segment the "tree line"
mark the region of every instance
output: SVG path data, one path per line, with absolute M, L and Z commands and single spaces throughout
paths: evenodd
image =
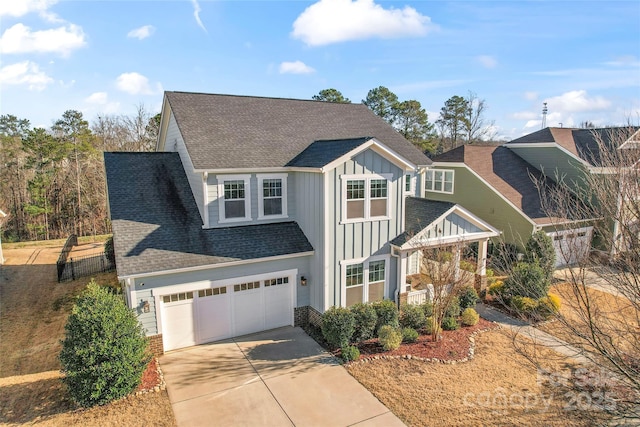
M 10 115 L 0 115 L 0 207 L 9 215 L 2 229 L 5 241 L 34 240 L 62 238 L 74 233 L 78 235 L 92 235 L 108 233 L 111 229 L 107 217 L 105 176 L 102 152 L 107 151 L 149 151 L 154 149 L 158 131 L 160 114 L 152 115 L 143 105 L 139 105 L 134 115 L 100 115 L 90 124 L 78 110 L 68 110 L 48 128 L 32 127 L 29 120 Z
M 471 144 L 483 141 L 489 141 L 495 138 L 494 121 L 488 120 L 485 116 L 488 106 L 485 100 L 480 98 L 470 90 L 466 96 L 455 95 L 448 99 L 440 110 L 438 119 L 431 123 L 426 111 L 418 100 L 408 100 L 400 101 L 397 95 L 383 85 L 369 91 L 366 98 L 361 101 L 375 113 L 390 124 L 410 142 L 427 154 L 438 154 L 449 150 L 463 144 Z M 317 94 L 312 96 L 313 100 L 341 103 L 352 103 L 339 90 L 332 88 L 322 90 Z

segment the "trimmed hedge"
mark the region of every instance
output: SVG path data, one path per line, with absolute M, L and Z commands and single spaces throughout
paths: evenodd
M 329 345 L 335 348 L 340 348 L 347 347 L 352 336 L 355 330 L 355 320 L 353 314 L 349 309 L 340 307 L 332 307 L 323 314 L 321 328 L 323 336 Z
M 385 351 L 391 351 L 399 348 L 403 338 L 401 331 L 396 328 L 389 325 L 383 325 L 380 329 L 378 337 L 380 343 Z
M 353 342 L 361 342 L 374 337 L 374 334 L 377 321 L 377 316 L 376 311 L 371 304 L 362 303 L 358 303 L 350 307 L 350 309 L 353 315 L 355 323 L 354 328 L 354 332 L 351 338 Z
M 382 326 L 388 325 L 396 329 L 399 325 L 399 317 L 398 310 L 394 302 L 390 300 L 384 300 L 372 303 L 377 315 L 377 321 L 376 325 L 375 334 L 378 335 L 380 330 Z
M 426 316 L 422 307 L 418 305 L 406 304 L 401 307 L 399 322 L 400 326 L 404 328 L 411 328 L 417 330 L 424 328 Z

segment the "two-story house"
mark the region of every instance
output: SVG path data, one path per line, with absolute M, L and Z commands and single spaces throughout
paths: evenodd
M 456 203 L 430 201 L 421 197 L 424 176 L 432 161 L 364 105 L 299 100 L 173 92 L 165 93 L 156 153 L 104 153 L 118 277 L 123 281 L 128 305 L 136 310 L 156 353 L 282 326 L 316 322 L 327 308 L 394 298 L 406 282 L 420 247 L 449 245 L 460 242 L 479 242 L 478 276 L 484 275 L 487 240 L 498 235 L 498 231 Z
M 425 198 L 460 203 L 476 215 L 502 231 L 502 239 L 521 248 L 532 233 L 542 230 L 549 234 L 556 250 L 556 265 L 561 266 L 576 263 L 587 255 L 591 247 L 595 218 L 582 217 L 580 212 L 569 212 L 560 218 L 553 215 L 553 200 L 544 200 L 545 194 L 557 194 L 558 185 L 567 186 L 578 199 L 582 196 L 589 174 L 610 173 L 603 166 L 603 150 L 617 150 L 619 145 L 638 130 L 634 128 L 621 128 L 622 136 L 612 128 L 596 129 L 546 128 L 501 145 L 465 145 L 435 157 L 430 170 L 426 172 Z M 444 184 L 437 184 L 440 177 Z

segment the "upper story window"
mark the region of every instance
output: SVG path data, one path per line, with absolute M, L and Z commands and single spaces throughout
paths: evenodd
M 224 222 L 251 220 L 250 190 L 250 175 L 221 175 L 217 177 L 218 183 L 219 205 L 219 222 Z
M 444 193 L 453 194 L 454 190 L 454 170 L 445 170 L 431 169 L 426 171 L 425 178 L 425 190 L 428 191 Z
M 258 205 L 258 219 L 281 218 L 287 218 L 287 174 L 257 174 L 259 192 Z
M 372 219 L 386 219 L 389 215 L 389 185 L 390 175 L 370 175 L 348 176 L 346 175 L 341 177 L 342 181 L 343 192 L 345 199 L 342 217 L 343 222 L 354 222 Z
M 406 174 L 405 176 L 404 187 L 404 191 L 405 195 L 412 195 L 414 192 L 414 182 L 413 175 L 411 174 Z

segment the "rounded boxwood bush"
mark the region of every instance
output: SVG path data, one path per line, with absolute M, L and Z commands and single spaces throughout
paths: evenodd
M 347 362 L 351 361 L 356 360 L 360 357 L 360 352 L 358 348 L 354 346 L 345 346 L 347 347 L 342 347 L 341 352 L 341 356 L 343 360 L 343 361 Z
M 421 306 L 412 304 L 406 304 L 402 306 L 400 313 L 399 323 L 401 327 L 406 328 L 411 328 L 417 330 L 424 328 L 425 322 L 426 317 L 424 311 Z
M 322 317 L 322 323 L 321 328 L 323 336 L 330 346 L 337 348 L 347 347 L 355 329 L 355 320 L 353 314 L 349 309 L 340 307 L 332 307 L 324 313 Z
M 412 343 L 416 342 L 419 336 L 419 333 L 414 329 L 410 327 L 406 327 L 402 329 L 402 342 Z
M 384 300 L 372 303 L 377 315 L 377 320 L 375 332 L 376 336 L 379 333 L 381 326 L 388 325 L 394 328 L 398 328 L 399 324 L 398 310 L 394 302 L 390 300 Z
M 504 283 L 504 292 L 509 296 L 519 296 L 531 298 L 536 300 L 542 298 L 547 295 L 550 284 L 546 279 L 545 273 L 541 267 L 536 263 L 531 263 L 519 262 L 513 269 L 510 276 Z
M 59 357 L 64 375 L 63 380 L 73 400 L 82 406 L 87 407 L 105 404 L 130 394 L 139 384 L 143 373 L 151 357 L 147 350 L 147 341 L 142 328 L 133 312 L 126 307 L 122 297 L 112 294 L 107 288 L 99 286 L 93 279 L 76 301 L 65 327 L 65 337 L 62 341 L 62 349 Z
M 459 324 L 457 320 L 453 317 L 445 317 L 442 322 L 442 329 L 446 330 L 451 331 L 459 329 Z
M 426 317 L 429 317 L 433 315 L 433 304 L 430 302 L 426 302 L 420 305 Z
M 479 299 L 478 295 L 474 287 L 470 286 L 466 286 L 459 292 L 459 304 L 461 309 L 464 310 L 467 308 L 473 308 L 476 304 Z
M 389 325 L 383 325 L 380 329 L 378 337 L 380 343 L 385 351 L 391 351 L 396 349 L 400 346 L 403 337 L 401 331 L 396 328 Z
M 374 337 L 374 334 L 377 321 L 377 315 L 375 310 L 371 304 L 362 303 L 358 303 L 350 307 L 352 313 L 355 321 L 354 332 L 351 339 L 355 342 L 361 342 Z
M 452 317 L 454 318 L 459 316 L 461 312 L 461 308 L 459 298 L 457 297 L 453 297 L 448 304 L 445 310 L 444 318 L 445 317 Z
M 464 310 L 461 316 L 461 323 L 466 326 L 472 326 L 477 324 L 479 320 L 479 316 L 475 309 L 474 309 L 470 307 Z

